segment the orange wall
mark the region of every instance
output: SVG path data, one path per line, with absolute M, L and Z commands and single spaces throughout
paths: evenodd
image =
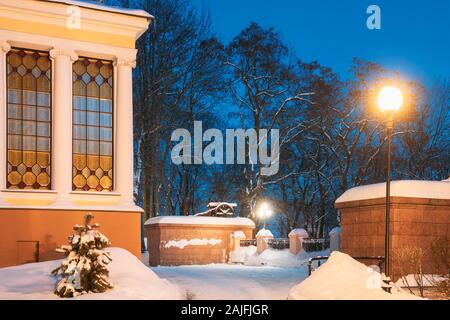
M 59 253 L 55 252 L 55 248 L 68 243 L 68 238 L 73 232 L 72 228 L 74 224 L 83 224 L 83 218 L 87 212 L 91 212 L 95 216 L 94 221 L 100 224 L 100 231 L 110 239 L 112 246 L 125 248 L 138 257 L 141 255 L 140 229 L 141 217 L 140 212 L 120 212 L 87 211 L 19 209 L 0 209 L 0 267 L 10 266 L 32 261 L 35 248 L 33 243 L 17 242 L 21 240 L 38 240 L 40 244 L 40 261 L 50 260 L 62 257 Z

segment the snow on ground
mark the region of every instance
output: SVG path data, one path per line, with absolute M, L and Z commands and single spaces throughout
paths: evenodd
M 151 267 L 151 270 L 161 277 L 169 280 L 184 288 L 189 299 L 238 300 L 271 299 L 287 299 L 289 289 L 294 285 L 307 277 L 307 268 L 285 268 L 266 266 L 258 266 L 256 267 L 232 264 L 211 264 L 209 265 L 175 266 L 165 266 Z
M 261 266 L 263 265 L 277 267 L 286 267 L 290 268 L 297 267 L 307 267 L 307 260 L 312 257 L 318 256 L 329 255 L 329 250 L 308 253 L 303 251 L 296 255 L 290 253 L 289 249 L 280 250 L 268 249 L 264 250 L 261 254 L 258 254 L 256 246 L 250 246 L 246 247 L 241 247 L 230 254 L 230 261 L 236 263 L 241 263 L 250 266 Z
M 391 196 L 405 197 L 429 198 L 434 199 L 450 199 L 450 180 L 438 181 L 401 180 L 391 182 Z M 373 184 L 352 188 L 344 192 L 336 201 L 336 203 L 369 199 L 383 198 L 386 194 L 386 183 L 376 183 L 378 184 Z
M 393 294 L 386 293 L 381 287 L 381 275 L 377 272 L 352 258 L 348 255 L 340 252 L 334 251 L 326 262 L 312 273 L 312 275 L 299 284 L 293 287 L 289 293 L 289 299 L 298 300 L 302 300 L 317 299 L 326 300 L 330 299 L 335 300 L 347 299 L 354 300 L 370 300 L 374 299 L 378 300 L 405 299 L 420 299 L 419 297 L 412 295 L 401 289 L 394 287 L 392 289 Z
M 129 252 L 120 248 L 108 248 L 111 254 L 113 260 L 108 266 L 110 273 L 110 278 L 115 288 L 104 293 L 92 293 L 79 296 L 76 299 L 185 299 L 185 293 L 180 287 L 164 279 L 159 278 L 155 273 L 150 270 L 133 255 Z M 0 299 L 61 299 L 52 293 L 56 282 L 55 277 L 51 276 L 50 272 L 60 264 L 60 260 L 55 260 L 51 261 L 26 264 L 18 266 L 5 268 L 0 268 Z
M 262 254 L 258 255 L 254 246 L 240 248 L 235 254 L 234 258 L 242 260 L 245 264 L 218 264 L 183 266 L 166 266 L 150 267 L 156 274 L 181 286 L 187 293 L 189 299 L 215 299 L 219 300 L 236 299 L 246 300 L 259 299 L 286 299 L 291 287 L 307 278 L 307 258 L 319 255 L 328 255 L 329 251 L 307 253 L 303 252 L 297 255 L 293 255 L 287 250 L 278 250 L 266 249 Z M 148 264 L 148 253 L 141 258 L 144 263 Z
M 408 274 L 407 276 L 399 278 L 396 283 L 397 286 L 402 287 L 417 287 L 418 285 L 415 276 L 412 274 Z M 423 277 L 423 286 L 427 287 L 431 287 L 435 286 L 437 282 L 443 281 L 446 279 L 442 276 L 430 274 L 424 274 Z M 419 282 L 420 284 L 420 279 Z
M 82 295 L 74 299 L 225 299 L 240 299 L 244 300 L 261 299 L 297 299 L 415 299 L 416 297 L 394 287 L 395 294 L 388 294 L 380 288 L 380 275 L 376 272 L 343 253 L 333 252 L 329 260 L 320 267 L 308 278 L 306 263 L 308 257 L 327 254 L 327 252 L 301 253 L 295 256 L 287 250 L 267 250 L 258 256 L 254 247 L 246 247 L 246 264 L 216 264 L 204 265 L 147 267 L 128 251 L 118 248 L 107 248 L 111 253 L 113 260 L 109 265 L 111 279 L 115 288 L 104 293 Z M 57 280 L 49 273 L 60 264 L 60 260 L 28 264 L 0 269 L 0 299 L 61 299 L 52 293 Z M 148 264 L 148 256 L 144 255 L 143 261 Z

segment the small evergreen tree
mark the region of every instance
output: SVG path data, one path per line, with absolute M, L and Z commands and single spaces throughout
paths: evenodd
M 52 275 L 61 277 L 55 289 L 55 294 L 61 297 L 72 297 L 90 292 L 98 293 L 103 292 L 114 286 L 108 281 L 109 272 L 106 265 L 112 260 L 109 253 L 103 249 L 110 245 L 109 239 L 96 229 L 100 227 L 98 223 L 92 224 L 93 215 L 89 213 L 85 217 L 84 225 L 75 225 L 72 229 L 76 232 L 69 237 L 69 244 L 61 246 L 61 248 L 56 251 L 64 253 L 66 257 L 59 267 L 52 271 Z

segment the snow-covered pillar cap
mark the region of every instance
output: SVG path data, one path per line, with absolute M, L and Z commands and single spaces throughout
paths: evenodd
M 288 236 L 290 237 L 294 237 L 294 236 L 303 238 L 307 238 L 309 237 L 308 233 L 305 229 L 301 228 L 296 228 L 291 231 Z
M 259 230 L 257 234 L 256 233 L 256 237 L 273 237 L 273 235 L 270 230 L 266 229 L 262 228 L 264 229 Z
M 340 234 L 341 232 L 341 227 L 339 226 L 335 227 L 329 232 L 330 237 L 331 235 Z
M 240 231 L 235 231 L 233 234 L 234 238 L 245 239 L 246 237 L 244 232 L 239 230 Z

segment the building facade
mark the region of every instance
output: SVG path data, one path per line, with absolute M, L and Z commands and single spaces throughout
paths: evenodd
M 142 209 L 135 205 L 133 197 L 133 134 L 132 69 L 135 65 L 136 54 L 135 41 L 145 32 L 153 16 L 141 10 L 120 9 L 76 1 L 60 0 L 0 0 L 0 267 L 33 261 L 57 258 L 54 248 L 66 243 L 73 225 L 82 222 L 85 214 L 91 211 L 114 246 L 123 247 L 136 255 L 140 255 L 140 230 Z

